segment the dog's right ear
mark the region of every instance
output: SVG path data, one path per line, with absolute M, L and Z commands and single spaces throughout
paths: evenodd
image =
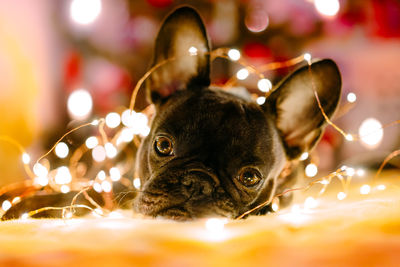
M 152 72 L 147 81 L 146 86 L 152 103 L 157 103 L 165 99 L 178 90 L 185 90 L 189 87 L 192 89 L 201 88 L 210 85 L 209 71 L 210 73 L 209 45 L 206 32 L 205 27 L 199 15 L 193 8 L 187 7 L 181 7 L 174 11 L 167 17 L 163 23 L 156 39 L 154 57 L 152 67 L 162 64 Z

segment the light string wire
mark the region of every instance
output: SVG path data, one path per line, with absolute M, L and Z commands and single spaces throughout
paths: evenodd
M 315 82 L 312 75 L 311 64 L 311 59 L 306 59 L 305 54 L 295 58 L 281 62 L 274 62 L 263 65 L 257 68 L 247 63 L 244 59 L 240 58 L 237 63 L 245 67 L 249 72 L 257 74 L 261 78 L 265 77 L 263 72 L 293 66 L 306 60 L 309 66 L 309 71 L 315 98 L 319 108 L 326 122 L 345 137 L 350 136 L 328 118 L 321 104 L 317 93 L 315 89 Z M 324 177 L 314 180 L 304 187 L 288 189 L 276 195 L 270 200 L 265 202 L 237 217 L 239 219 L 271 203 L 275 199 L 288 193 L 300 190 L 307 190 L 316 183 L 320 183 L 324 185 L 320 193 L 323 193 L 333 177 L 337 177 L 341 182 L 344 187 L 348 187 L 352 176 L 348 176 L 345 182 L 342 175 L 346 175 L 346 171 L 340 169 Z M 94 186 L 92 185 L 83 188 L 73 198 L 70 205 L 66 207 L 45 207 L 28 213 L 29 217 L 44 211 L 53 210 L 62 210 L 64 219 L 67 209 L 73 215 L 75 208 L 85 208 L 93 211 L 94 209 L 85 205 L 76 204 L 77 198 L 81 193 L 96 209 L 104 210 L 101 206 L 88 195 L 86 192 Z M 37 163 L 50 154 L 63 139 L 70 134 L 84 127 L 92 125 L 98 126 L 104 144 L 108 142 L 108 137 L 104 130 L 105 119 L 101 118 L 74 128 L 63 135 L 45 154 L 38 158 Z M 134 111 L 137 96 L 140 89 L 147 78 L 155 71 L 159 68 L 168 63 L 178 59 L 175 56 L 164 60 L 155 65 L 146 72 L 137 83 L 132 93 L 129 108 L 130 112 Z M 211 59 L 219 58 L 230 59 L 228 55 L 229 48 L 219 48 L 210 52 Z M 16 146 L 23 155 L 27 155 L 24 148 L 15 140 L 8 136 L 1 135 L 0 139 Z M 377 178 L 385 165 L 393 158 L 400 154 L 400 150 L 396 150 L 386 157 L 375 176 Z M 70 167 L 77 165 L 84 152 L 75 154 L 74 160 L 70 160 Z M 25 170 L 29 177 L 34 178 L 35 176 L 29 167 L 29 163 L 24 163 Z M 382 126 L 382 129 L 400 123 L 400 120 L 398 120 Z M 16 183 L 14 186 L 4 187 L 0 191 L 4 193 L 20 184 Z M 137 135 L 134 135 L 134 142 L 138 144 Z M 266 98 L 272 91 L 270 90 L 266 92 Z M 353 138 L 357 135 L 351 135 Z M 87 151 L 82 145 L 81 147 Z M 23 185 L 27 185 L 25 182 Z M 33 183 L 29 183 L 31 186 Z

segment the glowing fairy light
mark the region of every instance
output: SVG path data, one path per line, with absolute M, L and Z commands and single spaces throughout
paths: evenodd
M 31 159 L 29 155 L 30 154 L 24 153 L 22 155 L 22 162 L 25 164 L 29 164 Z
M 318 172 L 318 167 L 313 163 L 311 163 L 306 166 L 305 171 L 306 176 L 311 177 L 312 177 L 316 176 Z
M 370 193 L 371 189 L 371 187 L 369 185 L 365 184 L 361 186 L 360 189 L 360 194 L 366 195 Z
M 346 140 L 352 142 L 350 141 L 354 141 L 354 138 L 352 134 L 346 134 L 345 137 Z
M 243 68 L 239 70 L 236 75 L 237 79 L 241 80 L 245 80 L 249 75 L 249 72 L 247 68 Z
M 347 176 L 351 176 L 351 177 L 355 175 L 356 173 L 355 169 L 350 167 L 346 168 L 346 174 Z
M 68 219 L 72 218 L 73 215 L 72 212 L 69 212 L 65 213 L 65 214 L 64 218 Z
M 314 4 L 316 9 L 321 15 L 328 16 L 328 17 L 335 16 L 338 12 L 340 8 L 340 5 L 339 0 L 314 0 Z
M 92 136 L 88 138 L 87 138 L 85 142 L 86 147 L 90 149 L 92 149 L 98 145 L 98 141 L 97 137 L 93 136 Z
M 93 103 L 92 98 L 89 92 L 83 89 L 78 89 L 71 93 L 71 94 L 68 99 L 67 105 L 70 116 L 74 119 L 78 119 L 81 120 L 87 118 L 90 114 L 92 110 Z
M 106 115 L 105 121 L 106 125 L 110 128 L 115 128 L 119 126 L 121 122 L 121 118 L 119 114 L 115 112 L 112 112 Z
M 125 129 L 122 129 L 119 139 L 122 141 L 120 142 L 127 142 L 127 143 L 132 141 L 134 137 L 134 134 L 132 130 L 128 128 L 123 128 Z
M 228 55 L 229 57 L 232 61 L 236 61 L 240 59 L 241 55 L 240 51 L 236 49 L 231 49 L 228 51 Z
M 59 142 L 56 146 L 54 152 L 55 150 L 55 154 L 60 158 L 66 158 L 68 156 L 69 150 L 68 145 L 63 142 Z
M 134 123 L 134 114 L 137 113 L 128 109 L 122 113 L 121 118 L 123 125 L 127 127 L 132 127 Z
M 303 56 L 304 60 L 308 62 L 309 63 L 311 63 L 311 59 L 312 57 L 310 53 L 305 53 Z
M 104 147 L 105 148 L 106 156 L 109 158 L 114 158 L 117 154 L 118 152 L 115 146 L 111 143 L 106 143 Z
M 65 194 L 69 192 L 70 192 L 70 187 L 67 185 L 63 185 L 60 187 L 60 191 Z
M 85 25 L 89 24 L 93 22 L 94 22 L 101 12 L 102 8 L 102 4 L 101 0 L 72 0 L 70 6 L 70 15 L 73 21 L 78 24 Z
M 96 126 L 99 124 L 99 120 L 96 119 L 92 121 L 91 124 L 91 125 Z
M 112 181 L 116 181 L 120 180 L 121 176 L 120 170 L 116 167 L 112 167 L 111 169 L 110 167 L 109 174 L 110 172 L 110 177 Z
M 27 220 L 29 218 L 29 214 L 27 213 L 23 213 L 20 218 L 22 220 Z
M 72 181 L 72 177 L 70 172 L 67 166 L 62 166 L 57 169 L 57 172 L 55 176 L 55 180 L 56 184 L 67 184 L 71 182 Z
M 108 181 L 103 181 L 101 184 L 102 190 L 105 192 L 110 192 L 112 189 L 112 184 Z
M 96 217 L 101 217 L 105 214 L 104 213 L 101 209 L 97 208 L 96 209 L 92 211 L 92 215 L 94 215 Z
M 354 103 L 357 99 L 357 97 L 355 93 L 351 92 L 347 94 L 347 101 L 351 103 Z
M 305 160 L 309 157 L 309 153 L 307 152 L 303 152 L 305 153 L 302 153 L 299 159 L 301 160 L 299 161 L 304 161 Z
M 344 200 L 347 196 L 347 194 L 343 192 L 339 192 L 337 195 L 337 199 L 340 200 Z
M 34 174 L 39 177 L 47 176 L 48 172 L 47 168 L 41 164 L 40 163 L 36 163 L 35 165 L 34 163 L 33 170 Z
M 279 205 L 280 204 L 276 203 L 273 202 L 271 206 L 272 210 L 275 212 L 277 212 L 279 209 Z
M 262 96 L 258 97 L 256 100 L 257 104 L 261 105 L 265 103 L 266 99 L 266 97 Z
M 5 211 L 9 210 L 12 206 L 11 202 L 7 200 L 6 200 L 4 201 L 3 201 L 2 205 L 2 209 Z
M 209 231 L 214 233 L 218 233 L 224 230 L 225 225 L 227 222 L 227 220 L 226 219 L 210 218 L 205 223 L 205 228 Z
M 102 146 L 95 146 L 92 151 L 92 155 L 93 159 L 97 162 L 101 162 L 105 160 L 106 156 L 106 152 L 104 147 Z
M 101 184 L 100 184 L 96 182 L 93 184 L 93 188 L 96 192 L 101 193 L 102 192 L 102 188 Z
M 40 177 L 35 177 L 34 181 L 35 183 L 41 185 L 39 186 L 44 186 L 48 185 L 49 181 L 49 179 L 45 176 L 38 176 Z
M 272 88 L 272 84 L 269 79 L 264 78 L 262 79 L 260 79 L 257 84 L 258 89 L 262 92 L 269 92 Z
M 102 180 L 103 182 L 106 178 L 106 174 L 102 169 L 97 175 L 98 179 Z
M 361 177 L 365 175 L 365 170 L 363 169 L 357 169 L 356 173 L 357 175 L 357 176 Z
M 373 118 L 367 118 L 367 119 L 363 121 L 359 129 L 359 134 L 361 141 L 361 142 L 365 147 L 369 149 L 373 149 L 377 147 L 381 142 L 383 137 L 383 133 L 382 124 L 377 120 Z
M 377 186 L 377 189 L 381 191 L 385 190 L 386 188 L 386 186 L 382 184 L 381 184 Z
M 307 197 L 304 203 L 304 208 L 307 209 L 312 209 L 317 207 L 318 205 L 318 201 L 314 198 L 310 196 L 311 197 Z
M 133 183 L 133 184 L 136 189 L 140 189 L 141 185 L 141 183 L 140 178 L 134 178 Z
M 323 185 L 328 185 L 329 183 L 330 182 L 326 179 L 324 179 L 319 182 L 319 183 Z
M 20 197 L 16 197 L 12 200 L 12 204 L 15 204 L 21 201 L 21 198 Z
M 149 136 L 147 135 L 149 134 L 151 130 L 150 127 L 149 128 L 146 124 L 145 126 L 143 126 L 140 132 L 140 135 L 143 137 Z
M 196 47 L 192 46 L 188 49 L 189 54 L 192 56 L 196 56 L 198 51 L 198 49 Z

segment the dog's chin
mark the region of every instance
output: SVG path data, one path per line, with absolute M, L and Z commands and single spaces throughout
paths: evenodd
M 152 216 L 160 218 L 173 220 L 178 221 L 184 221 L 193 220 L 194 218 L 192 215 L 192 214 L 182 207 L 170 207 L 172 208 L 163 209 L 156 214 Z

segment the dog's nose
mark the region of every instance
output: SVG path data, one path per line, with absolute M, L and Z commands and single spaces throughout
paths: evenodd
M 193 196 L 191 197 L 209 196 L 212 194 L 213 190 L 217 185 L 214 178 L 209 174 L 203 171 L 197 170 L 196 171 L 192 171 L 187 174 L 187 175 L 183 177 L 182 181 L 183 189 L 187 194 Z

